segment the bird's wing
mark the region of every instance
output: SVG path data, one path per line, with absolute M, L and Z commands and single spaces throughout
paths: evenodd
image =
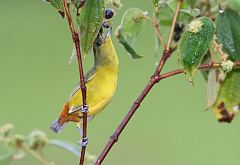
M 96 68 L 94 67 L 90 70 L 89 71 L 85 76 L 84 79 L 85 79 L 85 83 L 86 83 L 92 80 L 96 74 Z
M 85 75 L 84 80 L 85 78 L 85 83 L 86 83 L 92 80 L 96 74 L 96 70 L 94 66 L 90 71 L 89 69 L 89 72 Z M 72 96 L 73 98 L 73 96 L 80 88 L 80 84 L 78 84 L 73 90 L 70 95 L 69 98 L 69 100 Z

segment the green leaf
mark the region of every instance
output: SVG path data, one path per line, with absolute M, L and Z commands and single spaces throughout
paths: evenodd
M 14 152 L 10 152 L 6 154 L 7 155 L 0 156 L 0 164 L 3 165 L 7 165 L 11 163 L 13 159 Z
M 178 53 L 179 59 L 184 70 L 187 74 L 188 77 L 191 82 L 194 75 L 194 74 L 202 60 L 203 57 L 206 53 L 210 46 L 214 36 L 215 28 L 214 24 L 209 18 L 205 17 L 201 17 L 191 22 L 190 30 L 183 33 L 180 39 L 178 47 Z
M 240 109 L 240 84 L 239 86 L 240 78 L 240 70 L 234 70 L 227 75 L 220 89 L 220 91 L 217 99 L 214 105 L 213 106 L 212 105 L 213 111 L 217 119 L 221 122 L 226 122 L 230 123 L 231 122 L 233 118 Z
M 65 10 L 64 9 L 63 0 L 48 0 L 52 5 L 55 9 L 56 8 L 60 15 L 64 18 L 65 16 Z
M 138 55 L 134 50 L 132 47 L 136 41 L 136 40 L 140 33 L 142 29 L 145 24 L 145 13 L 141 10 L 137 8 L 129 8 L 125 13 L 122 19 L 121 25 L 117 28 L 116 35 L 116 36 L 121 44 L 123 45 L 126 50 L 130 54 L 132 58 L 137 59 L 135 58 L 140 58 L 143 56 Z
M 162 3 L 156 8 L 155 13 L 157 17 L 158 21 L 158 23 L 161 25 L 169 26 L 173 23 L 172 22 L 174 15 L 174 11 L 168 3 Z
M 197 5 L 196 4 L 197 0 L 186 0 L 186 3 L 190 5 L 192 9 L 193 8 Z
M 77 18 L 77 20 L 80 30 L 80 40 L 82 53 L 84 58 L 92 46 L 93 42 L 97 36 L 101 27 L 103 21 L 104 15 L 104 0 L 87 0 L 84 5 L 81 9 L 80 14 Z
M 159 4 L 155 11 L 155 13 L 158 19 L 158 23 L 162 26 L 162 25 L 167 26 L 171 26 L 173 20 L 175 7 L 175 2 L 163 2 Z M 189 9 L 185 3 L 184 5 L 182 5 L 177 19 L 178 23 L 186 23 L 190 22 L 193 18 L 199 16 L 200 14 L 200 10 L 196 8 L 194 9 Z
M 129 51 L 129 53 L 133 59 L 143 58 L 141 57 L 143 56 L 138 55 L 136 52 L 128 43 L 124 38 L 121 33 L 122 32 L 118 32 L 118 33 L 117 37 L 119 41 L 123 46 L 126 50 L 128 53 Z
M 240 18 L 239 14 L 235 11 L 231 9 L 225 9 L 223 13 L 219 13 L 216 22 L 217 31 L 216 29 L 217 40 L 219 44 L 223 44 L 223 51 L 228 54 L 228 59 L 232 61 L 235 61 L 240 60 Z
M 215 68 L 217 69 L 212 69 L 210 70 L 208 75 L 207 90 L 207 108 L 209 108 L 215 103 L 218 96 L 221 85 L 224 80 L 226 75 L 224 71 L 220 68 Z

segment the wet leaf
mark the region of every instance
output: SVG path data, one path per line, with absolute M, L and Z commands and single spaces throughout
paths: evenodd
M 194 74 L 202 60 L 203 57 L 206 53 L 210 46 L 213 39 L 214 34 L 215 30 L 215 27 L 213 23 L 209 18 L 205 17 L 202 17 L 197 19 L 192 22 L 191 22 L 189 31 L 184 32 L 181 37 L 179 42 L 178 49 L 178 53 L 179 59 L 184 70 L 187 74 L 188 77 L 190 81 L 192 81 Z
M 221 68 L 215 68 L 217 69 L 212 69 L 210 70 L 208 75 L 207 90 L 207 108 L 209 108 L 215 103 L 218 96 L 221 85 L 223 82 L 225 78 L 226 74 Z
M 104 0 L 87 0 L 84 5 L 81 9 L 80 11 L 80 15 L 77 17 L 77 21 L 80 29 L 80 40 L 82 53 L 84 57 L 85 57 L 89 50 L 91 49 L 93 42 L 98 34 L 102 24 L 104 16 Z
M 228 59 L 232 61 L 240 60 L 240 18 L 239 14 L 235 11 L 231 9 L 227 9 L 223 11 L 225 12 L 219 13 L 216 22 L 217 31 L 216 29 L 217 40 L 219 44 L 223 44 L 223 48 L 222 49 L 224 52 L 228 54 Z
M 138 55 L 134 49 L 133 50 L 133 45 L 134 45 L 142 29 L 145 24 L 145 13 L 141 10 L 137 8 L 129 8 L 125 13 L 122 19 L 121 25 L 117 28 L 116 33 L 116 37 L 117 37 L 119 41 L 130 55 L 131 55 L 131 57 L 135 59 L 137 58 L 141 58 L 143 56 Z
M 240 78 L 240 70 L 234 70 L 227 75 L 220 89 L 219 94 L 216 101 L 212 107 L 214 113 L 217 119 L 221 122 L 226 122 L 230 123 L 231 122 L 233 118 L 240 109 L 240 84 L 239 86 Z

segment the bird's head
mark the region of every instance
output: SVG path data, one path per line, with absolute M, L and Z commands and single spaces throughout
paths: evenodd
M 80 117 L 78 109 L 77 111 L 72 111 L 68 104 L 65 104 L 63 109 L 58 118 L 59 119 L 57 119 L 52 122 L 50 127 L 52 131 L 54 131 L 56 133 L 60 132 L 64 127 L 65 126 L 71 121 L 74 122 L 78 122 L 80 121 Z

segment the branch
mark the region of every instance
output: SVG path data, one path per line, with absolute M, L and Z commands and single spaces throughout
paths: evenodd
M 77 55 L 79 72 L 80 82 L 80 86 L 82 94 L 82 101 L 83 105 L 82 106 L 82 110 L 84 109 L 85 110 L 87 109 L 86 94 L 86 88 L 84 79 L 84 75 L 82 61 L 81 55 L 80 46 L 79 34 L 75 31 L 71 16 L 70 12 L 68 7 L 67 0 L 63 0 L 66 13 L 69 25 L 70 30 L 72 34 L 73 41 L 75 45 Z M 87 141 L 87 111 L 82 111 L 83 116 L 83 129 L 82 142 L 82 146 L 80 160 L 79 165 L 83 165 L 85 156 L 85 153 Z M 84 144 L 86 145 L 83 145 Z
M 177 70 L 176 70 L 160 75 L 159 76 L 157 79 L 159 81 L 173 76 L 176 75 L 180 74 L 185 73 L 183 69 L 179 69 Z M 222 63 L 210 63 L 206 64 L 202 64 L 197 68 L 200 70 L 205 69 L 209 69 L 218 67 L 222 67 L 221 64 Z M 236 67 L 240 67 L 240 61 L 236 61 L 235 63 L 234 61 L 234 66 Z
M 140 106 L 142 102 L 147 95 L 155 84 L 160 81 L 158 79 L 158 78 L 165 64 L 165 63 L 170 56 L 172 52 L 170 49 L 171 41 L 172 41 L 173 33 L 177 18 L 179 13 L 180 7 L 183 1 L 184 0 L 178 0 L 178 2 L 174 16 L 169 37 L 168 43 L 165 50 L 164 49 L 163 54 L 158 66 L 157 67 L 152 77 L 151 77 L 149 82 L 143 90 L 139 96 L 133 104 L 131 108 L 113 134 L 110 138 L 107 144 L 95 163 L 95 165 L 100 165 L 103 161 L 111 149 L 112 147 L 117 141 L 119 137 L 123 130 L 126 126 L 136 111 Z

